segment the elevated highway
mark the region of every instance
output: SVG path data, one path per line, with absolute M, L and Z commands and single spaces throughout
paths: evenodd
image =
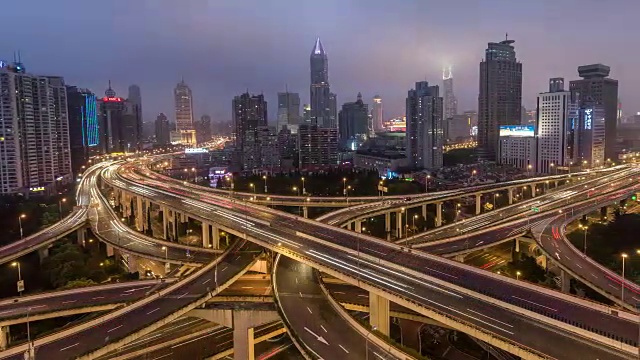
M 178 193 L 155 189 L 154 199 L 194 216 L 205 218 L 214 211 L 229 213 L 236 217 L 216 220 L 220 225 L 252 241 L 310 265 L 425 315 L 517 354 L 540 358 L 547 356 L 566 359 L 574 358 L 578 353 L 565 353 L 563 349 L 584 349 L 602 359 L 628 357 L 636 340 L 628 336 L 637 325 L 634 315 L 619 312 L 575 298 L 537 287 L 520 283 L 460 264 L 426 254 L 413 252 L 396 245 L 269 209 L 254 206 L 248 203 L 210 197 L 192 190 L 187 192 L 172 184 Z M 553 336 L 558 340 L 558 333 L 564 344 L 558 347 L 543 343 L 541 339 Z M 125 182 L 124 190 L 144 196 Z M 535 335 L 531 331 L 532 325 L 543 332 Z M 144 186 L 156 186 L 148 181 Z M 509 323 L 506 328 L 498 324 Z

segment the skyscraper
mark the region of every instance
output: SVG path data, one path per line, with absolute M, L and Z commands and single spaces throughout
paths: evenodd
M 444 119 L 449 120 L 455 115 L 457 115 L 457 100 L 454 94 L 453 86 L 452 67 L 451 66 L 443 69 L 443 95 L 444 109 L 443 111 L 444 115 Z
M 129 86 L 128 91 L 128 95 L 127 102 L 129 107 L 129 111 L 133 116 L 135 120 L 136 133 L 137 133 L 136 139 L 137 147 L 141 149 L 143 134 L 143 125 L 142 108 L 142 104 L 141 91 L 139 86 L 134 84 Z
M 328 71 L 328 58 L 326 53 L 319 38 L 318 37 L 310 56 L 310 71 L 311 79 L 310 92 L 311 124 L 325 127 L 332 127 L 332 117 L 329 80 Z M 333 115 L 333 127 L 335 127 L 335 109 Z
M 442 159 L 444 137 L 443 128 L 443 99 L 439 95 L 439 86 L 429 86 L 428 82 L 422 81 L 416 83 L 414 90 L 409 90 L 406 102 L 406 152 L 409 165 L 418 169 L 437 169 L 442 167 Z
M 326 128 L 313 125 L 301 125 L 298 132 L 299 156 L 299 168 L 309 170 L 313 170 L 317 168 L 331 167 L 338 165 L 338 130 L 335 128 Z
M 166 145 L 170 144 L 170 127 L 168 119 L 164 113 L 160 113 L 157 117 L 155 121 L 155 143 L 158 145 Z
M 604 111 L 605 133 L 605 158 L 615 162 L 617 158 L 616 144 L 617 134 L 617 117 L 618 95 L 618 81 L 608 77 L 610 72 L 610 68 L 602 64 L 593 64 L 578 67 L 578 72 L 582 80 L 575 80 L 570 82 L 570 90 L 578 92 L 580 96 L 580 106 L 601 105 Z
M 100 153 L 126 152 L 127 148 L 127 136 L 125 132 L 125 118 L 126 108 L 125 99 L 117 96 L 116 92 L 112 89 L 110 80 L 109 85 L 105 92 L 105 96 L 99 99 L 97 105 L 98 111 L 99 133 L 99 138 L 98 143 L 100 147 Z
M 237 166 L 241 168 L 250 170 L 259 167 L 260 161 L 260 155 L 258 152 L 258 139 L 257 128 L 263 126 L 267 126 L 267 104 L 262 94 L 258 95 L 251 95 L 247 92 L 235 97 L 232 102 L 233 110 L 233 118 L 235 133 L 236 155 L 234 160 Z
M 549 173 L 554 171 L 554 167 L 561 166 L 569 166 L 573 160 L 572 147 L 570 139 L 571 129 L 577 117 L 578 104 L 578 100 L 575 92 L 567 91 L 564 90 L 564 79 L 560 78 L 552 78 L 549 82 L 549 91 L 545 93 L 540 93 L 537 98 L 537 118 L 536 123 L 537 149 L 537 158 L 536 171 L 540 173 Z
M 340 146 L 344 149 L 355 150 L 367 139 L 369 134 L 368 123 L 369 116 L 368 105 L 363 103 L 362 96 L 359 92 L 356 101 L 343 104 L 342 109 L 339 114 L 338 129 L 339 130 Z
M 100 154 L 99 141 L 99 132 L 97 110 L 97 100 L 95 94 L 86 89 L 81 89 L 74 86 L 67 86 L 66 90 L 67 94 L 67 102 L 69 121 L 69 131 L 72 169 L 74 173 L 78 173 L 89 158 L 91 156 Z
M 278 113 L 277 128 L 279 132 L 284 126 L 291 130 L 292 124 L 297 133 L 297 127 L 300 123 L 300 98 L 298 93 L 292 93 L 287 91 L 278 93 Z
M 54 193 L 57 182 L 68 182 L 72 180 L 69 142 L 68 113 L 66 91 L 63 79 L 59 77 L 48 77 L 28 74 L 21 63 L 17 62 L 9 66 L 0 66 L 0 139 L 0 194 L 9 194 Z
M 202 115 L 198 124 L 197 130 L 196 132 L 199 143 L 205 142 L 211 140 L 212 136 L 212 128 L 211 117 L 206 114 Z
M 605 139 L 606 133 L 606 114 L 605 107 L 600 104 L 586 104 L 579 109 L 577 120 L 575 126 L 575 138 L 574 155 L 575 163 L 583 167 L 597 167 L 605 164 L 605 153 L 606 143 Z
M 497 149 L 499 137 L 499 126 L 520 123 L 521 119 L 522 73 L 522 64 L 517 61 L 513 45 L 514 41 L 508 39 L 498 43 L 490 42 L 485 52 L 485 58 L 480 64 L 478 108 L 478 145 L 481 156 L 489 160 L 495 160 L 497 156 Z
M 374 132 L 380 132 L 384 131 L 383 118 L 383 106 L 381 97 L 379 95 L 375 95 L 373 98 L 372 108 L 371 112 Z
M 174 90 L 176 121 L 176 131 L 180 133 L 181 143 L 191 145 L 196 143 L 196 139 L 193 115 L 193 103 L 191 90 L 184 81 L 184 78 L 176 87 Z

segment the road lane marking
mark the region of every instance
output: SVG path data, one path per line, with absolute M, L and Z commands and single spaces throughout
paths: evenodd
M 188 294 L 188 292 L 185 292 L 185 293 L 179 296 L 178 299 L 180 299 Z
M 325 326 L 320 325 L 324 332 L 329 332 L 323 327 Z
M 297 285 L 298 283 L 298 279 L 296 276 L 295 281 Z
M 596 274 L 591 273 L 591 277 L 592 276 L 597 279 L 599 277 L 595 275 Z
M 225 271 L 228 267 L 226 265 L 221 271 L 221 272 Z
M 211 279 L 208 279 L 203 282 L 202 283 L 203 285 L 211 281 Z
M 616 289 L 617 289 L 615 286 L 609 283 L 608 285 L 613 288 Z
M 301 292 L 299 292 L 299 295 L 302 299 L 303 296 Z
M 100 297 L 96 297 L 92 298 L 92 300 L 103 299 L 105 298 L 102 296 L 98 296 Z
M 118 329 L 124 326 L 122 325 L 120 325 L 107 331 L 108 333 Z
M 467 309 L 467 310 L 476 314 L 492 320 L 507 326 L 512 327 L 514 327 L 513 326 L 509 324 L 496 319 L 488 316 L 479 312 L 475 311 L 471 309 Z
M 366 249 L 379 254 L 384 256 L 388 255 L 384 253 L 367 247 L 362 247 L 360 248 Z
M 344 352 L 348 354 L 349 352 L 348 350 L 341 345 L 339 343 L 339 346 Z
M 545 308 L 549 309 L 555 312 L 557 312 L 557 310 L 540 304 L 536 303 L 532 301 L 527 300 L 516 296 L 512 296 L 512 297 L 520 300 L 523 301 L 539 306 Z
M 338 294 L 343 294 L 344 296 L 345 293 L 340 291 L 336 291 L 333 293 Z
M 424 268 L 434 272 L 440 273 L 440 274 L 448 276 L 453 278 L 457 278 L 457 277 L 440 271 L 427 267 Z
M 147 313 L 147 315 L 148 315 L 160 309 L 158 308 L 155 309 Z
M 244 289 L 251 289 L 254 287 L 248 286 L 244 286 L 240 288 Z
M 308 306 L 307 309 L 310 313 L 311 314 L 313 314 L 310 308 Z
M 75 343 L 75 344 L 68 346 L 64 348 L 60 349 L 60 351 L 63 351 L 76 346 L 80 344 L 79 343 Z
M 68 301 L 63 301 L 62 304 L 64 304 L 73 303 L 77 301 L 78 300 L 70 300 Z
M 582 265 L 581 267 L 580 265 L 576 263 L 576 267 L 577 266 L 582 269 Z

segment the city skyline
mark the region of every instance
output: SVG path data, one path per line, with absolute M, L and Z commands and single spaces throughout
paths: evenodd
M 105 81 L 111 78 L 118 93 L 126 93 L 126 87 L 133 82 L 141 87 L 144 98 L 144 117 L 149 121 L 161 112 L 171 114 L 173 85 L 183 76 L 193 89 L 195 117 L 209 112 L 214 122 L 232 119 L 228 101 L 241 90 L 265 94 L 267 101 L 276 103 L 277 93 L 288 85 L 289 91 L 305 94 L 308 87 L 309 47 L 319 35 L 331 56 L 331 88 L 338 96 L 338 106 L 345 102 L 344 94 L 362 93 L 365 100 L 379 94 L 385 101 L 385 113 L 388 118 L 403 114 L 405 91 L 418 79 L 438 79 L 443 65 L 453 64 L 459 112 L 475 109 L 478 89 L 477 67 L 487 42 L 503 37 L 506 31 L 517 43 L 518 57 L 526 67 L 523 76 L 523 106 L 533 109 L 537 93 L 546 90 L 546 78 L 563 77 L 569 81 L 578 79 L 577 66 L 590 63 L 604 63 L 611 67 L 611 77 L 621 79 L 620 96 L 626 115 L 640 110 L 640 96 L 634 89 L 640 78 L 640 74 L 632 72 L 635 48 L 623 48 L 625 56 L 619 56 L 621 43 L 636 36 L 623 27 L 632 20 L 633 9 L 640 5 L 633 3 L 619 9 L 614 6 L 599 12 L 603 18 L 615 17 L 615 24 L 604 29 L 592 29 L 579 26 L 580 18 L 563 18 L 560 28 L 555 23 L 561 14 L 568 12 L 584 2 L 567 0 L 559 4 L 525 4 L 498 6 L 500 0 L 489 0 L 463 7 L 457 1 L 446 4 L 367 2 L 354 1 L 341 5 L 337 1 L 319 4 L 274 5 L 273 16 L 251 19 L 251 28 L 232 32 L 219 30 L 256 3 L 232 4 L 192 4 L 178 8 L 143 1 L 127 5 L 128 12 L 118 11 L 118 0 L 109 5 L 106 11 L 95 11 L 97 5 L 68 1 L 27 10 L 10 4 L 4 12 L 3 27 L 9 29 L 27 16 L 45 17 L 42 25 L 53 38 L 72 38 L 75 45 L 61 52 L 37 31 L 20 32 L 7 41 L 0 58 L 11 61 L 13 51 L 20 51 L 29 72 L 64 76 L 66 81 L 101 94 Z M 79 13 L 80 26 L 102 30 L 79 33 L 76 27 L 59 26 L 59 19 L 71 13 Z M 455 10 L 456 18 L 469 25 L 457 26 L 438 18 L 439 13 Z M 501 13 L 495 22 L 485 21 L 480 14 L 489 10 Z M 595 46 L 585 47 L 582 41 L 569 41 L 579 35 L 577 31 Z M 351 17 L 355 21 L 334 21 L 329 27 L 324 19 Z M 382 22 L 384 26 L 374 40 L 369 34 Z M 553 34 L 539 31 L 545 24 L 554 25 Z M 261 37 L 250 36 L 257 27 L 261 30 Z M 276 108 L 272 107 L 270 116 L 274 120 Z M 85 51 L 92 43 L 97 45 L 91 51 Z M 317 14 L 317 20 L 304 14 Z M 420 21 L 424 15 L 431 21 Z M 426 32 L 435 36 L 419 36 Z M 548 56 L 562 52 L 564 56 Z M 373 17 L 383 21 L 369 21 Z

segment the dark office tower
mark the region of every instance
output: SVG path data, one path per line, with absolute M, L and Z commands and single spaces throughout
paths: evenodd
M 500 126 L 520 123 L 521 119 L 522 75 L 522 64 L 517 61 L 515 51 L 513 46 L 514 40 L 505 40 L 498 43 L 489 43 L 485 53 L 485 58 L 480 64 L 478 111 L 478 141 L 479 155 L 488 160 L 496 160 L 497 154 Z
M 578 67 L 579 75 L 583 80 L 575 80 L 570 82 L 570 89 L 580 94 L 581 107 L 589 105 L 601 105 L 604 110 L 605 126 L 605 160 L 610 158 L 613 162 L 617 157 L 616 151 L 617 125 L 618 80 L 608 78 L 610 68 L 602 64 L 593 64 Z
M 443 93 L 444 109 L 443 111 L 444 115 L 444 119 L 449 119 L 456 115 L 457 115 L 457 100 L 454 94 L 453 84 L 452 67 L 451 66 L 443 69 Z
M 89 157 L 100 154 L 100 149 L 98 145 L 99 139 L 99 134 L 97 110 L 97 100 L 95 94 L 86 89 L 81 89 L 74 86 L 67 86 L 66 88 L 69 123 L 69 128 L 71 159 L 73 173 L 77 173 L 81 171 L 81 167 L 86 164 Z
M 262 94 L 258 95 L 250 95 L 248 92 L 235 97 L 232 102 L 233 110 L 233 119 L 235 132 L 236 152 L 235 163 L 242 168 L 251 169 L 259 167 L 259 160 L 257 152 L 258 140 L 257 131 L 258 127 L 267 126 L 267 104 Z
M 166 145 L 170 144 L 170 125 L 168 119 L 164 113 L 160 113 L 157 117 L 155 121 L 155 144 L 160 145 Z
M 125 118 L 126 108 L 125 99 L 116 96 L 116 92 L 111 87 L 110 81 L 109 86 L 105 92 L 105 96 L 98 100 L 98 107 L 99 137 L 98 143 L 102 153 L 125 152 L 127 148 L 127 137 L 125 134 Z
M 318 37 L 310 56 L 310 73 L 311 77 L 310 94 L 311 118 L 311 123 L 323 127 L 331 127 L 332 117 L 329 82 L 328 77 L 328 59 L 321 42 Z M 333 116 L 334 122 L 333 127 L 335 127 L 335 110 Z
M 278 93 L 278 111 L 277 128 L 279 132 L 284 126 L 288 129 L 295 128 L 297 133 L 297 125 L 299 125 L 301 121 L 300 116 L 300 98 L 298 93 L 293 93 L 286 91 L 288 92 Z
M 444 140 L 443 121 L 443 99 L 439 94 L 439 86 L 429 86 L 427 81 L 416 82 L 415 90 L 409 90 L 406 102 L 406 152 L 409 165 L 417 169 L 437 169 L 442 167 L 443 163 L 443 144 Z
M 342 109 L 339 114 L 339 119 L 338 124 L 340 143 L 341 148 L 351 150 L 356 150 L 359 144 L 363 143 L 367 138 L 369 134 L 368 124 L 369 114 L 368 105 L 363 103 L 361 94 L 358 93 L 356 101 L 343 104 Z
M 205 114 L 201 116 L 199 121 L 198 126 L 196 130 L 196 134 L 198 139 L 198 143 L 209 141 L 212 137 L 211 118 L 209 115 Z
M 142 101 L 140 87 L 134 84 L 129 86 L 128 91 L 128 96 L 127 101 L 130 105 L 133 113 L 135 113 L 137 118 L 137 133 L 138 137 L 137 141 L 139 144 L 139 149 L 141 146 L 143 135 L 143 125 L 144 125 L 142 113 Z

